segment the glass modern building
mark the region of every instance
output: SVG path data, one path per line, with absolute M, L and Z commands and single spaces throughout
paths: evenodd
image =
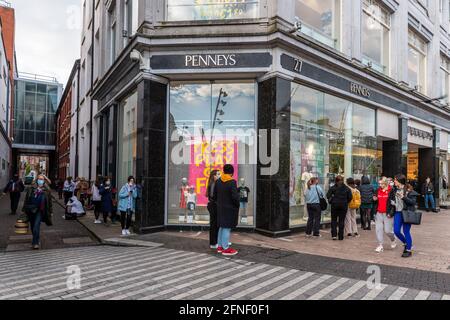
M 30 165 L 37 172 L 43 172 L 52 178 L 54 174 L 51 164 L 54 159 L 56 127 L 55 116 L 62 91 L 62 85 L 52 78 L 22 73 L 15 81 L 15 117 L 13 153 L 16 159 L 14 165 L 15 172 L 19 172 L 23 176 L 30 174 Z

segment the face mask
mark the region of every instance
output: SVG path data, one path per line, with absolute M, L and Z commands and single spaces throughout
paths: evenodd
M 45 183 L 44 180 L 38 180 L 37 182 L 38 186 L 42 187 L 44 184 Z
M 110 180 L 109 182 L 108 180 L 106 183 L 107 186 L 110 186 L 111 184 Z

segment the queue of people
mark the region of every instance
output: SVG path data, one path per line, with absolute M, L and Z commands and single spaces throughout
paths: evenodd
M 86 207 L 93 208 L 95 217 L 94 224 L 103 224 L 107 225 L 110 218 L 111 224 L 115 224 L 119 221 L 117 213 L 120 212 L 120 221 L 122 229 L 122 236 L 127 236 L 131 235 L 130 229 L 133 215 L 135 214 L 136 202 L 138 195 L 137 188 L 134 177 L 129 177 L 126 184 L 119 191 L 112 185 L 111 178 L 107 177 L 98 177 L 90 188 L 86 188 L 84 178 L 79 178 L 74 182 L 72 177 L 68 177 L 64 183 L 64 189 L 63 189 L 65 205 L 67 206 L 69 215 L 75 218 L 86 214 Z
M 341 176 L 336 177 L 334 185 L 327 192 L 326 197 L 331 208 L 331 233 L 333 241 L 344 241 L 345 235 L 355 238 L 359 237 L 357 222 L 357 214 L 359 210 L 363 231 L 371 231 L 372 219 L 375 219 L 376 237 L 378 245 L 375 251 L 381 254 L 384 250 L 384 236 L 389 237 L 391 249 L 395 249 L 397 245 L 397 239 L 403 244 L 404 248 L 402 258 L 408 258 L 412 256 L 413 242 L 411 231 L 412 224 L 405 222 L 403 212 L 417 212 L 417 199 L 419 195 L 407 181 L 405 175 L 398 175 L 393 179 L 384 177 L 378 182 L 376 190 L 367 177 L 362 177 L 360 184 L 352 178 L 346 180 Z M 320 228 L 323 211 L 320 204 L 321 200 L 324 196 L 324 192 L 320 186 L 318 178 L 312 178 L 309 182 L 304 194 L 309 218 L 306 230 L 306 238 L 320 238 Z M 372 217 L 375 206 L 376 215 Z

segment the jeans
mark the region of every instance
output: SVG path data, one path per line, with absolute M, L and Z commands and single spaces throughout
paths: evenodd
M 12 214 L 16 214 L 18 207 L 20 199 L 21 194 L 18 192 L 11 192 L 10 195 L 11 208 L 11 212 Z
M 129 230 L 129 229 L 131 225 L 133 212 L 129 210 L 127 212 L 123 211 L 121 211 L 121 222 L 122 230 Z
M 219 229 L 217 225 L 217 207 L 216 203 L 214 203 L 210 202 L 209 204 L 208 202 L 208 210 L 210 214 L 210 246 L 214 246 L 218 244 L 218 237 Z
M 227 250 L 229 247 L 230 238 L 231 234 L 231 229 L 229 228 L 221 228 L 219 229 L 218 238 L 218 243 L 219 247 L 221 247 L 225 250 Z
M 339 240 L 344 240 L 344 235 L 345 221 L 347 213 L 348 208 L 349 207 L 340 205 L 340 206 L 333 205 L 331 208 L 331 216 L 332 220 L 331 224 L 332 232 L 332 237 L 334 238 L 339 237 Z
M 403 220 L 403 217 L 402 212 L 397 212 L 395 213 L 394 222 L 394 232 L 396 236 L 402 243 L 406 245 L 406 249 L 410 251 L 411 251 L 412 247 L 412 243 L 411 228 L 411 224 L 405 224 Z M 403 232 L 402 234 L 402 230 L 403 228 Z
M 434 199 L 434 194 L 426 194 L 425 197 L 425 205 L 426 209 L 429 209 L 429 202 L 431 202 L 431 209 L 436 209 L 435 198 Z
M 320 236 L 321 212 L 322 214 L 320 204 L 308 204 L 307 206 L 308 216 L 309 216 L 307 224 L 306 234 L 309 236 L 312 234 L 315 236 Z
M 30 225 L 33 237 L 32 244 L 33 246 L 41 244 L 40 243 L 40 230 L 42 218 L 40 212 L 38 212 L 35 214 L 30 215 Z

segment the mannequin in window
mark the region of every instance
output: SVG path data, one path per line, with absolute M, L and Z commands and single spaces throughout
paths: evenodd
M 197 202 L 197 196 L 195 192 L 195 189 L 192 185 L 190 188 L 189 186 L 189 191 L 186 197 L 187 207 L 188 212 L 187 221 L 188 224 L 192 224 L 194 221 L 195 217 L 195 213 Z
M 238 191 L 240 195 L 240 208 L 242 213 L 241 218 L 241 223 L 244 224 L 248 224 L 247 211 L 249 199 L 250 189 L 246 186 L 245 179 L 241 178 L 243 179 L 240 179 L 240 185 L 238 189 Z
M 312 166 L 308 165 L 306 168 L 306 170 L 302 173 L 301 180 L 301 193 L 299 194 L 303 195 L 304 193 L 306 189 L 307 191 L 308 186 L 307 185 L 309 181 L 313 178 L 313 172 L 312 174 L 313 169 Z M 304 196 L 302 196 L 301 199 L 301 205 L 305 205 L 304 209 L 303 220 L 308 220 L 308 215 L 306 206 Z
M 179 205 L 180 209 L 184 209 L 184 210 L 181 215 L 180 213 L 179 221 L 183 223 L 187 220 L 185 220 L 187 217 L 187 197 L 189 193 L 188 179 L 186 178 L 182 178 L 182 184 L 180 188 L 180 201 Z

